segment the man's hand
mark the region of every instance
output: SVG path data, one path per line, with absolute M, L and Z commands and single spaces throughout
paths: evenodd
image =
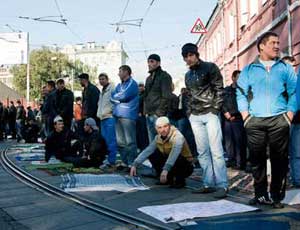
M 167 182 L 167 178 L 168 172 L 167 170 L 163 170 L 161 173 L 160 178 L 160 182 L 164 184 L 165 183 Z
M 289 112 L 288 110 L 287 115 L 290 121 L 292 121 L 294 116 L 294 113 L 290 111 Z
M 248 111 L 245 111 L 241 112 L 241 113 L 243 121 L 245 121 L 245 119 L 249 116 L 249 112 Z
M 225 118 L 228 120 L 230 120 L 231 116 L 229 112 L 225 112 L 227 113 L 224 113 Z
M 135 166 L 132 166 L 130 170 L 130 176 L 136 176 L 137 175 L 137 171 Z

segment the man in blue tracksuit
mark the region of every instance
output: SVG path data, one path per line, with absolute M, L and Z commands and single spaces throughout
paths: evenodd
M 239 111 L 241 112 L 248 139 L 248 146 L 250 153 L 250 159 L 254 181 L 255 197 L 250 200 L 249 204 L 272 204 L 274 208 L 283 208 L 281 201 L 285 195 L 285 190 L 286 178 L 288 167 L 288 154 L 289 134 L 291 122 L 297 109 L 296 102 L 296 75 L 292 67 L 279 59 L 279 39 L 277 34 L 269 31 L 261 35 L 257 40 L 257 46 L 259 54 L 255 61 L 245 67 L 242 72 L 238 81 L 237 99 Z M 266 148 L 269 143 L 272 178 L 270 188 L 271 200 L 268 194 L 268 185 L 266 171 L 267 171 L 266 164 L 267 157 Z
M 116 135 L 118 147 L 118 150 L 121 156 L 122 161 L 125 167 L 131 167 L 133 162 L 136 157 L 137 153 L 136 136 L 136 121 L 138 116 L 139 100 L 139 94 L 138 85 L 136 81 L 131 77 L 131 69 L 128 65 L 124 65 L 119 68 L 119 75 L 121 82 L 116 87 L 112 93 L 111 100 L 114 106 L 113 109 L 113 115 L 116 120 Z

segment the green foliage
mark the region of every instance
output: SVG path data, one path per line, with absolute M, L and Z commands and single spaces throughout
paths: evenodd
M 41 90 L 48 80 L 55 80 L 62 77 L 67 75 L 72 76 L 77 75 L 83 72 L 93 75 L 94 70 L 83 64 L 79 61 L 72 63 L 65 54 L 58 52 L 54 52 L 47 48 L 40 48 L 42 49 L 33 50 L 30 54 L 30 99 L 39 99 L 41 96 Z M 24 96 L 26 92 L 26 65 L 16 65 L 11 68 L 11 72 L 14 76 L 13 82 L 16 89 Z M 74 89 L 81 89 L 78 83 L 78 81 L 74 80 Z

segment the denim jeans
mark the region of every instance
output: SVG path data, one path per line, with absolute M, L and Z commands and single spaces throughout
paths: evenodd
M 189 119 L 194 133 L 197 149 L 199 154 L 198 158 L 202 169 L 203 169 L 203 185 L 205 186 L 221 188 L 228 188 L 227 174 L 222 143 L 222 133 L 221 128 L 220 121 L 218 116 L 212 113 L 200 115 L 191 115 Z
M 290 164 L 291 176 L 293 185 L 298 186 L 300 186 L 300 124 L 292 124 L 291 128 L 290 141 L 290 152 L 289 150 L 290 158 Z
M 135 159 L 137 155 L 136 136 L 136 121 L 124 118 L 116 118 L 116 135 L 119 153 L 123 162 L 124 163 L 130 166 L 133 162 Z
M 108 157 L 108 162 L 111 164 L 115 164 L 116 159 L 117 147 L 116 135 L 115 124 L 115 119 L 113 118 L 107 118 L 103 120 L 101 120 L 101 133 L 106 142 L 108 149 L 109 152 Z
M 150 115 L 146 117 L 147 128 L 148 134 L 149 143 L 151 143 L 154 139 L 157 134 L 157 132 L 155 128 L 155 123 L 158 117 L 155 115 Z

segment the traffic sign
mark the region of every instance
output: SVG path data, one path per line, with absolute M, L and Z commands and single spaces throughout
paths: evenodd
M 195 23 L 192 29 L 191 28 L 191 33 L 194 33 L 203 34 L 207 33 L 207 31 L 205 27 L 200 18 L 198 18 Z

